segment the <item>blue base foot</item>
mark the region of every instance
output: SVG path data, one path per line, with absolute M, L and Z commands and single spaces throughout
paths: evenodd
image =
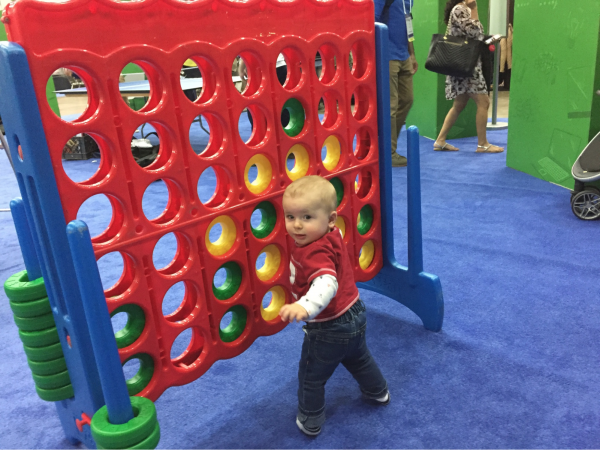
M 437 276 L 423 272 L 417 274 L 412 281 L 408 269 L 395 263 L 387 263 L 372 280 L 362 283 L 357 283 L 358 287 L 373 291 L 391 298 L 406 306 L 418 316 L 427 330 L 436 332 L 441 330 L 444 316 L 444 304 L 441 283 Z

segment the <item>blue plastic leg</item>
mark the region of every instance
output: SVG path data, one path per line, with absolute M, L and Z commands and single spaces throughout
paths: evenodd
M 12 160 L 35 250 L 58 331 L 74 391 L 76 397 L 55 403 L 65 434 L 69 440 L 82 442 L 89 448 L 96 448 L 88 425 L 81 425 L 83 412 L 90 418 L 104 403 L 101 387 L 79 291 L 73 279 L 75 273 L 65 230 L 66 222 L 59 195 L 53 168 L 26 55 L 22 47 L 12 42 L 0 42 L 0 109 Z M 22 246 L 25 252 L 31 247 L 29 243 Z M 23 228 L 17 223 L 18 230 Z
M 42 277 L 41 269 L 38 257 L 34 245 L 33 239 L 26 214 L 25 205 L 22 199 L 18 198 L 11 201 L 10 206 L 18 238 L 29 280 L 32 281 Z
M 384 265 L 380 272 L 370 281 L 363 283 L 357 283 L 359 287 L 374 291 L 398 301 L 417 314 L 427 329 L 433 331 L 441 330 L 444 312 L 444 305 L 441 284 L 437 276 L 423 272 L 421 213 L 419 136 L 417 127 L 410 127 L 408 131 L 408 248 L 409 268 L 397 264 L 394 253 L 392 202 L 391 140 L 388 42 L 388 30 L 386 25 L 376 23 L 376 31 L 377 98 L 378 104 L 379 154 L 381 194 L 383 256 Z
M 67 236 L 75 267 L 75 271 L 79 286 L 85 314 L 89 327 L 89 331 L 110 422 L 116 425 L 125 423 L 134 418 L 124 375 L 121 364 L 101 281 L 91 240 L 87 225 L 82 220 L 76 220 L 69 223 L 67 227 Z

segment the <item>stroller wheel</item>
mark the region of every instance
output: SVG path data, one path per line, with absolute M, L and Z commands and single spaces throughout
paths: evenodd
M 586 189 L 573 195 L 571 199 L 571 207 L 574 214 L 579 218 L 583 220 L 596 220 L 600 218 L 600 190 L 588 186 Z

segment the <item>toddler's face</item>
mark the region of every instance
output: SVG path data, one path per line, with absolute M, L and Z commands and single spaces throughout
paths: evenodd
M 286 230 L 299 246 L 304 246 L 313 242 L 323 236 L 333 228 L 338 214 L 335 212 L 328 214 L 322 206 L 309 195 L 305 195 L 292 198 L 284 196 L 283 201 L 283 207 L 285 216 Z

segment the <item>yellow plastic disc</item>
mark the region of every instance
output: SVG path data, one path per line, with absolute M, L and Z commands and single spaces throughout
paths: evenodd
M 286 161 L 290 154 L 293 154 L 295 158 L 295 166 L 289 171 L 286 164 L 286 170 L 287 174 L 292 181 L 294 181 L 306 175 L 309 167 L 309 158 L 308 153 L 304 146 L 300 144 L 295 144 L 289 151 L 286 156 Z
M 275 286 L 268 291 L 272 293 L 272 298 L 270 304 L 265 309 L 261 304 L 261 315 L 265 321 L 271 321 L 277 317 L 281 308 L 285 303 L 286 296 L 285 292 L 281 286 Z
M 266 247 L 262 250 L 261 255 L 264 253 L 266 254 L 266 258 L 264 263 L 262 267 L 257 270 L 257 274 L 258 278 L 262 281 L 266 281 L 272 278 L 280 267 L 281 259 L 281 254 L 277 246 L 271 244 Z
M 205 243 L 208 250 L 211 254 L 216 256 L 223 255 L 231 249 L 235 243 L 237 232 L 235 224 L 229 216 L 219 216 L 211 222 L 206 232 Z M 215 242 L 211 242 L 209 235 L 212 228 L 219 223 L 222 228 L 221 234 Z
M 333 171 L 339 163 L 341 154 L 340 145 L 338 138 L 332 135 L 328 137 L 325 141 L 323 145 L 326 149 L 326 156 L 323 162 L 324 167 L 329 171 Z
M 346 226 L 344 218 L 340 216 L 338 216 L 335 224 L 337 228 L 341 231 L 343 237 L 345 237 L 346 231 Z
M 257 154 L 250 159 L 246 165 L 245 170 L 245 182 L 248 189 L 255 194 L 259 194 L 266 190 L 272 179 L 272 167 L 267 157 L 261 154 Z M 256 165 L 258 171 L 256 179 L 251 182 L 249 179 L 249 170 L 254 165 Z
M 363 245 L 361 249 L 361 253 L 359 259 L 359 264 L 362 270 L 366 270 L 371 264 L 374 258 L 375 249 L 373 241 L 369 240 Z

